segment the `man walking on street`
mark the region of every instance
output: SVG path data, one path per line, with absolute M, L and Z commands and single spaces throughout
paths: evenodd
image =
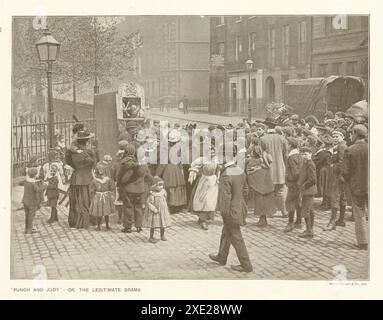
M 367 212 L 366 208 L 368 203 L 368 156 L 368 144 L 365 139 L 367 136 L 367 128 L 362 125 L 355 125 L 351 132 L 354 144 L 346 149 L 343 165 L 343 176 L 350 187 L 352 196 L 352 204 L 355 222 L 355 231 L 357 243 L 356 245 L 360 250 L 368 250 L 368 239 L 367 224 L 366 220 Z
M 272 157 L 273 161 L 270 167 L 272 179 L 275 187 L 274 194 L 275 194 L 277 210 L 281 211 L 283 217 L 287 216 L 286 215 L 285 200 L 285 164 L 287 161 L 287 140 L 283 136 L 276 133 L 275 128 L 277 124 L 275 120 L 270 118 L 266 118 L 264 122 L 267 128 L 267 134 L 261 138 L 262 143 L 264 144 L 266 149 Z M 268 225 L 265 217 L 258 222 L 257 226 L 262 227 Z
M 226 264 L 231 244 L 233 246 L 241 265 L 231 266 L 231 269 L 240 272 L 252 272 L 253 269 L 241 231 L 240 227 L 246 224 L 245 218 L 247 214 L 247 210 L 243 193 L 246 182 L 246 176 L 243 170 L 236 165 L 234 161 L 225 164 L 220 177 L 219 184 L 218 205 L 223 221 L 223 226 L 218 255 L 209 254 L 210 259 L 222 265 Z
M 188 114 L 189 99 L 185 96 L 187 95 L 184 95 L 182 100 L 183 106 L 183 110 L 184 114 Z

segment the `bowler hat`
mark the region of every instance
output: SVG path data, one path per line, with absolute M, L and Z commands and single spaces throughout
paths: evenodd
M 319 123 L 318 119 L 313 115 L 310 115 L 306 117 L 305 120 L 307 122 L 312 122 L 316 125 L 320 124 Z

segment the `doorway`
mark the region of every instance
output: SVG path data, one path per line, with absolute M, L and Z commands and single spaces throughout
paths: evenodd
M 274 80 L 270 75 L 266 80 L 266 95 L 267 103 L 269 103 L 273 101 L 275 101 L 275 84 Z
M 230 112 L 237 112 L 237 84 L 235 83 L 231 83 L 231 99 Z

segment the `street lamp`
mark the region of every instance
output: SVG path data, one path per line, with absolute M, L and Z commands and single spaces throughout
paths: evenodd
M 48 125 L 49 139 L 49 143 L 50 149 L 54 147 L 53 143 L 54 137 L 54 113 L 53 106 L 52 83 L 52 63 L 56 61 L 59 55 L 60 43 L 54 39 L 49 30 L 45 28 L 44 32 L 43 37 L 35 44 L 40 62 L 46 62 L 48 67 L 47 70 L 48 94 Z
M 252 112 L 250 95 L 251 89 L 251 73 L 254 65 L 253 60 L 249 59 L 246 62 L 246 68 L 248 71 L 248 109 L 248 121 L 249 125 L 251 125 L 252 117 Z

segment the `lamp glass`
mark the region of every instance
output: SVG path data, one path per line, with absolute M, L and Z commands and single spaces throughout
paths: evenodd
M 57 55 L 58 47 L 57 45 L 49 45 L 49 61 L 55 61 L 57 59 Z
M 48 53 L 48 45 L 46 44 L 40 44 L 36 46 L 38 47 L 37 48 L 38 54 L 40 61 L 48 61 L 49 56 Z

